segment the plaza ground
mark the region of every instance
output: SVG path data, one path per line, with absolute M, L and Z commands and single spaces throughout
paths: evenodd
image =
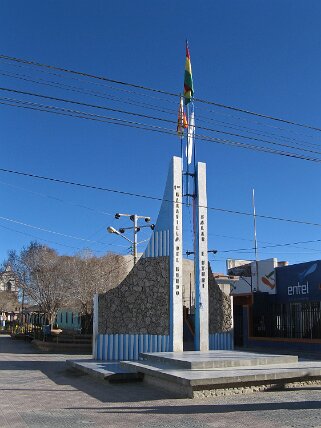
M 70 355 L 42 354 L 35 351 L 30 344 L 13 340 L 6 336 L 0 336 L 0 427 L 55 427 L 59 428 L 72 427 L 175 427 L 179 428 L 228 427 L 321 427 L 321 386 L 315 385 L 281 391 L 268 391 L 243 395 L 226 396 L 197 400 L 169 398 L 168 394 L 142 383 L 112 384 L 66 369 L 65 360 L 80 357 Z

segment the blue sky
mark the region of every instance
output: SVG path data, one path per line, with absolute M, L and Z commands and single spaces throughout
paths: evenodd
M 123 2 L 90 1 L 5 1 L 1 3 L 0 26 L 1 54 L 26 59 L 176 93 L 182 92 L 185 55 L 184 42 L 189 39 L 196 97 L 242 108 L 302 123 L 308 123 L 321 128 L 321 4 L 317 1 L 202 1 Z M 174 136 L 0 105 L 1 167 L 158 197 L 162 196 L 170 156 L 179 154 L 179 140 Z M 0 172 L 1 207 L 0 212 L 0 259 L 4 258 L 9 249 L 20 249 L 36 236 L 63 253 L 72 253 L 83 247 L 90 247 L 99 254 L 106 251 L 127 252 L 127 241 L 105 233 L 106 225 L 125 226 L 125 222 L 116 222 L 111 214 L 119 211 L 149 215 L 155 220 L 160 202 L 45 182 Z M 255 187 L 257 213 L 321 223 L 320 216 L 319 188 L 321 164 L 199 141 L 197 146 L 198 160 L 208 162 L 208 206 L 251 212 L 251 191 Z M 261 258 L 276 257 L 294 262 L 318 259 L 321 246 L 318 242 L 274 249 L 262 249 L 266 242 L 274 244 L 321 239 L 321 228 L 277 221 L 258 219 L 259 254 Z M 212 211 L 209 215 L 209 247 L 219 249 L 213 264 L 214 271 L 225 271 L 224 258 L 253 258 L 253 223 L 251 218 Z M 284 143 L 294 140 L 315 151 L 321 142 L 321 133 L 258 119 L 202 104 L 196 104 L 196 127 L 203 116 L 202 126 L 216 127 L 218 121 L 250 128 Z M 1 75 L 2 87 L 12 88 L 114 107 L 112 101 L 43 86 Z M 129 93 L 128 98 L 174 111 L 166 117 L 176 121 L 177 101 L 169 97 L 148 94 L 145 98 Z M 19 68 L 6 61 L 0 61 L 0 73 L 24 73 L 35 79 L 49 77 L 31 68 Z M 52 231 L 100 242 L 87 242 L 35 229 L 7 221 L 3 217 Z M 186 247 L 191 247 L 189 219 L 186 214 Z M 122 110 L 135 110 L 135 106 L 122 104 Z M 114 91 L 114 95 L 125 98 L 127 94 Z M 247 248 L 247 252 L 225 250 Z M 99 90 L 110 94 L 108 86 Z M 14 96 L 2 91 L 0 96 Z M 71 80 L 66 77 L 64 83 L 72 84 Z M 92 89 L 92 83 L 82 83 Z M 142 240 L 149 236 L 141 233 Z

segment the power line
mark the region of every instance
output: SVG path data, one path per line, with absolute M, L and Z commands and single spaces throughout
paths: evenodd
M 288 243 L 274 244 L 262 246 L 259 247 L 262 249 L 273 248 L 280 247 L 293 246 L 303 244 L 312 243 L 321 242 L 321 239 L 315 239 L 317 240 L 300 241 Z M 219 250 L 220 253 L 235 252 L 245 251 L 249 251 L 254 250 L 254 246 L 250 248 L 231 249 L 227 250 Z M 313 250 L 316 251 L 318 250 Z
M 114 79 L 74 70 L 46 64 L 6 55 L 0 55 L 0 58 L 20 63 L 48 69 L 80 76 L 112 83 L 124 86 L 133 87 L 133 88 L 156 93 L 170 96 L 179 97 L 179 94 L 166 91 L 145 86 Z M 195 102 L 211 105 L 225 109 L 238 112 L 274 121 L 309 129 L 320 132 L 321 128 L 316 127 L 309 125 L 287 120 L 264 114 L 244 109 L 231 106 L 225 104 L 197 98 L 193 98 Z
M 251 242 L 254 240 L 252 239 L 234 236 L 209 233 L 208 232 L 208 236 L 211 237 L 215 236 L 216 237 L 231 239 L 235 240 L 239 240 L 244 241 Z M 316 252 L 320 252 L 320 248 L 316 249 L 307 247 L 297 246 L 297 244 L 295 241 L 294 243 L 290 243 L 289 246 L 293 246 L 293 247 L 301 249 L 314 251 Z M 278 244 L 274 242 L 264 241 L 260 240 L 260 242 L 261 244 L 278 245 Z M 319 242 L 319 240 L 313 240 L 315 241 L 310 241 L 312 242 Z M 249 248 L 252 250 L 253 250 L 253 248 Z M 309 244 L 311 242 L 309 241 L 308 241 Z
M 87 103 L 74 100 L 46 95 L 27 91 L 23 91 L 11 88 L 0 87 L 0 91 L 4 91 L 8 92 L 22 95 L 26 95 L 38 98 L 49 99 L 47 100 L 62 102 L 80 106 L 87 107 L 109 111 L 117 113 L 135 116 L 146 119 L 159 121 L 168 123 L 172 124 L 176 124 L 176 121 L 171 120 L 145 114 L 112 108 L 95 104 Z M 321 151 L 314 150 L 300 147 L 300 148 L 293 146 L 289 144 L 281 143 L 268 140 L 239 134 L 206 127 L 199 126 L 198 129 L 217 133 L 245 139 L 252 140 L 258 142 L 262 142 L 267 144 L 279 146 L 307 152 L 317 154 L 321 154 Z M 108 118 L 110 121 L 113 118 Z M 115 118 L 113 120 L 117 120 Z
M 0 99 L 1 100 L 0 104 L 7 105 L 15 107 L 28 109 L 61 115 L 66 116 L 88 120 L 118 125 L 155 132 L 177 136 L 176 131 L 158 126 L 143 123 L 135 121 L 130 121 L 118 118 L 104 116 L 82 111 L 69 109 L 61 107 L 57 107 L 50 105 L 45 105 L 28 101 L 20 100 L 5 97 Z
M 46 242 L 57 245 L 72 249 L 83 250 L 83 248 L 76 247 L 50 240 L 42 238 L 26 232 L 15 230 L 17 229 L 10 228 L 0 224 L 0 228 L 2 228 L 10 231 L 16 233 L 31 237 L 32 238 L 37 240 L 38 241 Z M 94 251 L 103 253 L 105 252 L 100 250 L 96 250 Z
M 1 75 L 34 83 L 48 86 L 93 96 L 96 97 L 128 104 L 136 106 L 134 107 L 140 106 L 152 110 L 172 115 L 176 114 L 176 110 L 160 108 L 152 104 L 140 102 L 136 100 L 121 99 L 113 96 L 106 96 L 104 93 L 85 89 L 78 87 L 68 85 L 63 83 L 48 81 L 41 79 L 35 80 L 24 74 L 20 75 L 16 73 L 13 74 L 1 71 L 0 74 Z M 252 134 L 267 137 L 272 136 L 277 139 L 281 139 L 296 142 L 296 139 L 271 133 L 267 135 L 256 129 L 250 128 L 235 124 L 232 124 L 210 118 L 198 114 L 199 121 L 207 122 L 209 121 L 221 124 L 224 127 L 239 130 L 241 129 Z M 321 145 L 300 141 L 295 144 L 302 146 L 302 142 L 306 145 L 319 148 Z M 241 138 L 252 138 L 248 136 L 240 135 Z M 211 129 L 214 132 L 220 132 L 224 133 L 223 131 Z M 259 122 L 255 122 L 260 125 L 266 125 Z M 286 130 L 282 128 L 275 128 L 284 131 Z M 275 142 L 270 142 L 271 144 L 275 144 Z
M 247 132 L 251 134 L 260 136 L 264 137 L 273 138 L 277 140 L 284 140 L 292 142 L 297 145 L 300 146 L 304 145 L 312 147 L 320 148 L 320 144 L 299 140 L 293 137 L 289 137 L 271 132 L 265 132 L 264 130 L 260 129 L 243 126 L 236 123 L 231 123 L 220 120 L 214 118 L 210 118 L 207 116 L 197 114 L 198 120 L 199 121 L 208 123 L 208 121 L 216 123 L 222 126 L 222 127 L 239 131 Z M 288 130 L 280 128 L 280 130 L 284 131 L 288 131 Z
M 73 239 L 78 240 L 85 242 L 99 244 L 104 245 L 121 247 L 126 248 L 126 245 L 114 244 L 107 243 L 105 242 L 92 240 L 76 236 L 70 235 L 55 231 L 40 227 L 26 223 L 20 221 L 15 219 L 13 219 L 6 217 L 0 216 L 0 220 L 2 220 L 20 225 L 34 229 L 48 233 L 54 234 L 60 236 Z
M 130 121 L 118 118 L 94 114 L 86 112 L 47 105 L 44 105 L 27 101 L 13 99 L 4 97 L 6 98 L 0 98 L 2 100 L 0 104 L 50 113 L 66 116 L 118 125 L 155 132 L 170 135 L 177 135 L 176 132 L 170 129 L 154 125 L 152 125 L 135 121 Z M 196 134 L 196 138 L 201 141 L 206 141 L 229 146 L 236 147 L 244 149 L 248 149 L 259 152 L 263 152 L 298 159 L 320 163 L 321 159 L 316 157 L 305 156 L 297 153 L 273 149 L 269 147 L 255 145 L 248 143 L 244 143 L 236 141 Z
M 71 181 L 30 173 L 9 169 L 4 168 L 0 168 L 0 172 L 8 173 L 27 177 L 61 184 L 70 185 L 92 190 L 108 192 L 122 195 L 127 196 L 142 198 L 152 200 L 160 202 L 164 201 L 167 202 L 174 202 L 173 200 L 165 199 L 158 197 L 144 194 L 136 193 L 115 189 L 108 188 L 100 186 L 93 185 Z M 257 214 L 258 218 L 273 220 L 282 221 L 299 224 L 312 226 L 321 227 L 321 223 L 318 223 L 300 220 L 287 218 L 271 216 L 262 214 Z M 210 210 L 240 215 L 248 216 L 252 217 L 254 215 L 250 212 L 243 211 L 227 209 L 223 208 L 199 205 L 198 207 L 202 208 L 206 208 Z M 186 203 L 181 201 L 181 205 L 189 205 Z
M 173 120 L 163 119 L 155 116 L 151 116 L 143 114 L 113 108 L 99 105 L 81 102 L 79 101 L 56 97 L 24 91 L 16 90 L 16 89 L 0 87 L 0 90 L 19 94 L 23 95 L 27 95 L 40 98 L 48 99 L 54 101 L 63 102 L 77 105 L 105 110 L 118 113 L 136 116 L 144 118 L 166 122 L 176 124 L 176 121 Z
M 66 203 L 70 203 L 70 202 L 65 200 L 47 195 L 39 192 L 35 192 L 25 188 L 0 181 L 0 184 L 23 190 L 23 191 L 49 198 L 55 200 Z M 260 241 L 269 245 L 260 248 L 268 248 L 284 246 L 295 246 L 301 244 L 310 243 L 321 242 L 321 239 L 315 239 L 317 240 L 304 241 L 282 244 L 275 244 L 275 243 Z M 248 241 L 253 241 L 250 239 L 243 238 L 232 236 L 213 234 L 209 233 L 208 236 L 214 236 L 239 240 Z M 111 216 L 115 216 L 113 214 L 104 212 L 105 211 L 99 211 L 89 207 L 81 205 L 71 203 L 73 205 L 79 207 L 91 210 L 97 212 L 101 214 L 106 214 Z M 220 252 L 226 252 L 251 250 L 254 248 L 249 248 L 245 249 L 238 249 L 224 250 L 220 250 Z M 192 230 L 192 226 L 190 212 L 188 210 L 190 227 L 189 232 Z M 302 247 L 296 247 L 307 250 L 320 251 L 319 249 L 308 248 Z M 90 241 L 91 236 L 84 240 L 88 242 L 98 242 L 96 241 Z M 94 233 L 94 235 L 102 229 L 100 226 L 98 231 Z M 26 225 L 19 222 L 18 224 Z M 36 227 L 40 230 L 43 230 L 43 229 Z M 78 238 L 82 240 L 84 238 Z M 46 242 L 52 242 L 51 240 Z M 63 245 L 62 243 L 57 245 Z M 120 246 L 119 244 L 114 246 Z M 75 246 L 70 248 L 76 248 Z M 111 244 L 106 244 L 107 245 L 113 245 Z M 12 228 L 8 230 L 13 230 Z M 45 231 L 50 232 L 46 230 Z
M 43 79 L 34 80 L 27 75 L 20 75 L 16 73 L 14 74 L 0 71 L 0 75 L 26 81 L 29 82 L 56 88 L 70 91 L 108 100 L 111 101 L 115 101 L 132 105 L 146 108 L 164 113 L 167 113 L 172 115 L 177 113 L 176 109 L 171 109 L 161 108 L 153 104 L 142 102 L 137 100 L 127 99 L 123 99 L 116 97 L 108 95 L 108 97 L 105 92 L 95 91 L 91 90 L 69 85 L 64 83 L 50 81 Z M 108 88 L 111 89 L 116 89 L 114 88 Z
M 0 180 L 0 184 L 3 185 L 14 188 L 15 189 L 22 190 L 31 194 L 39 196 L 57 201 L 63 203 L 90 211 L 95 212 L 99 214 L 110 216 L 114 216 L 114 214 L 100 210 L 81 204 L 76 203 L 53 196 L 39 192 L 36 192 L 26 188 L 1 181 Z
M 31 237 L 41 242 L 46 242 L 60 246 L 62 246 L 68 248 L 75 249 L 79 251 L 83 251 L 85 249 L 83 248 L 76 247 L 45 239 L 41 238 L 34 235 L 4 226 L 0 224 L 0 228 L 2 228 L 13 232 Z M 108 274 L 109 274 L 121 268 L 130 263 L 132 263 L 131 259 L 128 260 L 121 263 L 115 268 L 109 271 Z M 94 252 L 105 253 L 104 251 L 99 250 L 95 250 L 89 249 Z M 121 257 L 126 257 L 122 255 L 121 255 Z

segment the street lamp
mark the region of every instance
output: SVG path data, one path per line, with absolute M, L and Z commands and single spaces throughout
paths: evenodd
M 137 261 L 137 245 L 139 244 L 137 241 L 137 233 L 142 229 L 140 228 L 148 227 L 154 230 L 155 226 L 154 224 L 138 226 L 139 219 L 144 219 L 146 223 L 149 223 L 151 219 L 147 216 L 140 216 L 136 214 L 126 214 L 116 213 L 115 216 L 116 219 L 120 219 L 122 217 L 129 217 L 132 222 L 134 223 L 134 227 L 129 227 L 121 228 L 118 230 L 111 226 L 107 227 L 107 231 L 110 233 L 119 235 L 120 236 L 128 241 L 132 244 L 134 260 L 134 266 Z M 126 237 L 124 234 L 126 230 L 133 230 L 134 234 L 133 237 L 134 239 L 132 240 Z
M 187 250 L 186 253 L 187 257 L 190 255 L 196 254 L 194 253 L 196 252 L 192 251 Z M 218 251 L 219 250 L 209 250 L 206 252 L 216 254 Z

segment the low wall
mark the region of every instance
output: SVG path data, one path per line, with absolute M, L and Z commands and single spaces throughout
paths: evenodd
M 213 275 L 211 270 L 209 266 L 209 283 L 208 287 L 209 301 L 209 334 L 228 332 L 230 332 L 232 327 L 232 318 L 231 301 L 231 297 L 222 292 L 219 286 L 216 282 Z
M 94 357 L 98 360 L 108 361 L 131 360 L 139 360 L 139 353 L 146 352 L 165 352 L 169 351 L 169 336 L 163 335 L 124 334 L 99 334 L 96 339 L 95 348 L 96 346 Z

